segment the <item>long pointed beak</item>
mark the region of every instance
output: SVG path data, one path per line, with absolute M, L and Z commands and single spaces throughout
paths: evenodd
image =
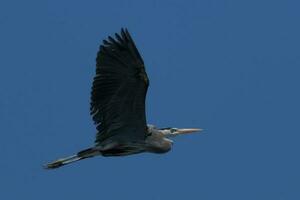
M 185 129 L 177 129 L 176 133 L 177 131 L 177 134 L 184 134 L 198 132 L 202 131 L 204 129 L 192 128 L 187 128 Z

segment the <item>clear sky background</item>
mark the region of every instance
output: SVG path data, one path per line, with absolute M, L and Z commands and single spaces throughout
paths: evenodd
M 194 200 L 247 199 L 300 200 L 300 144 L 300 105 L 300 54 L 300 3 L 296 0 L 200 0 L 130 1 L 126 0 L 112 1 L 79 1 L 1 0 L 0 5 L 0 105 L 0 199 L 7 200 L 26 199 L 30 200 L 41 199 L 103 199 L 176 200 L 189 199 Z M 177 137 L 172 151 L 165 155 L 143 154 L 119 158 L 94 158 L 51 171 L 42 169 L 42 165 L 57 158 L 70 155 L 93 144 L 96 131 L 89 114 L 90 89 L 95 70 L 95 57 L 101 41 L 110 35 L 120 31 L 121 27 L 128 27 L 144 59 L 151 82 L 147 99 L 147 117 L 149 123 L 162 127 L 188 127 L 205 128 L 204 133 Z

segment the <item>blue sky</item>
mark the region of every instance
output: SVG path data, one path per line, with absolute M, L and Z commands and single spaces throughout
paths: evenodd
M 176 199 L 232 199 L 279 199 L 300 199 L 299 120 L 300 107 L 299 78 L 300 53 L 299 1 L 257 0 L 248 1 L 234 0 L 220 0 L 182 1 L 176 0 L 156 1 L 76 1 L 33 1 L 1 0 L 0 5 L 0 95 L 0 122 L 1 128 L 0 153 L 0 199 L 117 199 L 142 199 L 147 200 Z M 89 114 L 90 89 L 95 69 L 95 56 L 101 41 L 109 35 L 119 31 L 121 27 L 128 27 L 144 59 L 151 83 L 147 99 L 147 117 L 149 123 L 164 126 L 205 128 L 205 133 L 176 138 L 173 150 L 165 155 L 143 154 L 120 158 L 95 158 L 51 171 L 41 169 L 44 163 L 60 157 L 72 154 L 93 144 L 96 131 Z

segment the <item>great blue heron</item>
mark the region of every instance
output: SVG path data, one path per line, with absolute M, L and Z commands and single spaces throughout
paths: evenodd
M 97 55 L 96 62 L 96 74 L 94 78 L 91 95 L 91 104 L 90 111 L 98 131 L 96 137 L 95 145 L 92 147 L 79 152 L 75 155 L 57 160 L 46 165 L 45 168 L 50 169 L 56 168 L 77 161 L 99 155 L 106 156 L 122 156 L 144 152 L 159 153 L 166 153 L 172 148 L 172 141 L 168 138 L 181 134 L 196 132 L 202 130 L 200 129 L 157 128 L 152 125 L 147 125 L 145 113 L 145 99 L 149 82 L 145 69 L 143 60 L 138 51 L 127 29 L 121 29 L 121 34 L 115 34 L 115 39 L 109 36 L 108 40 L 104 40 Z

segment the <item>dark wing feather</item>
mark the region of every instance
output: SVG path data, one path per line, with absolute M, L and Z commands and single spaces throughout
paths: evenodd
M 96 143 L 100 143 L 107 139 L 116 140 L 120 140 L 129 142 L 133 142 L 145 139 L 147 127 L 146 125 L 145 106 L 145 99 L 149 83 L 147 75 L 144 67 L 144 63 L 127 29 L 121 29 L 121 35 L 117 34 L 115 36 L 116 39 L 108 36 L 108 40 L 104 40 L 97 55 L 96 62 L 96 75 L 93 82 L 91 97 L 91 114 L 96 125 L 98 131 L 96 139 Z

